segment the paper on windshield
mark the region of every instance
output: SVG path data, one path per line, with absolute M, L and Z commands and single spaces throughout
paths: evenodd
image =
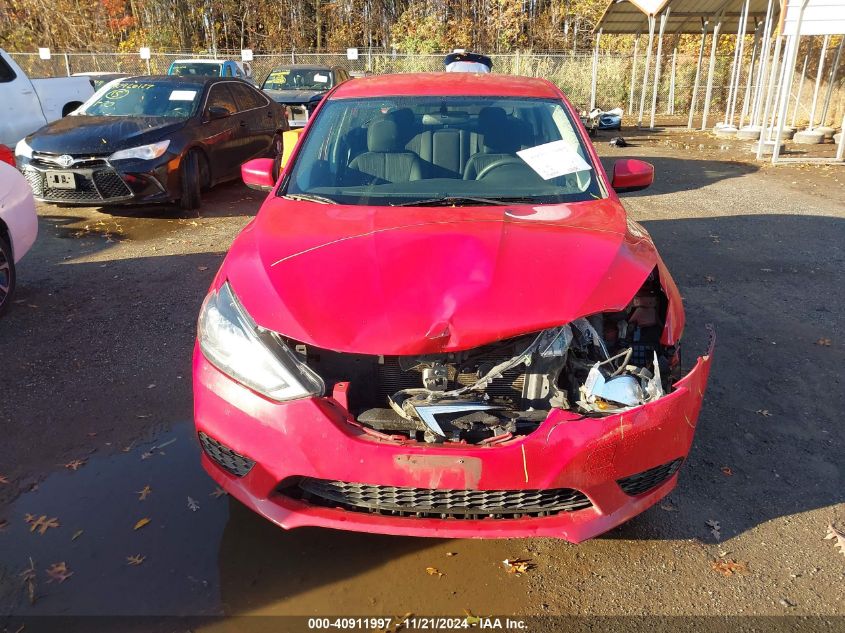
M 518 156 L 524 161 L 539 175 L 545 180 L 577 172 L 590 170 L 591 166 L 581 157 L 571 144 L 564 140 L 558 140 L 516 152 Z
M 314 81 L 318 82 L 319 83 L 327 83 L 328 81 L 328 76 L 320 74 L 315 74 L 314 77 Z
M 197 90 L 175 90 L 170 93 L 169 100 L 172 101 L 193 101 L 197 93 Z

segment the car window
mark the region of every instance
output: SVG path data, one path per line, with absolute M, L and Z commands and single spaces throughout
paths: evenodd
M 78 109 L 77 114 L 92 116 L 153 116 L 177 118 L 187 118 L 195 113 L 203 91 L 203 86 L 186 82 L 149 80 L 139 81 L 132 79 L 112 81 L 106 84 Z
M 233 83 L 228 86 L 233 93 L 239 109 L 240 110 L 248 110 L 263 107 L 269 102 L 260 94 L 246 85 L 238 83 Z
M 232 65 L 226 64 L 224 70 L 224 76 L 229 77 L 233 77 Z
M 183 62 L 172 64 L 169 73 L 170 75 L 187 76 L 220 76 L 221 72 L 220 64 L 200 62 Z
M 227 83 L 220 83 L 213 86 L 210 91 L 206 107 L 206 111 L 213 107 L 218 107 L 226 109 L 231 114 L 238 112 L 238 107 L 228 87 Z
M 470 197 L 537 203 L 574 202 L 604 197 L 590 156 L 578 135 L 572 115 L 560 100 L 493 97 L 450 97 L 420 96 L 331 100 L 322 108 L 305 138 L 280 194 L 309 194 L 330 198 L 344 205 L 393 205 L 433 199 Z
M 0 83 L 3 83 L 13 81 L 16 77 L 16 75 L 9 64 L 0 56 Z
M 332 87 L 332 71 L 327 68 L 301 68 L 285 69 L 281 68 L 271 71 L 261 88 L 273 90 L 307 90 L 320 91 L 327 90 Z

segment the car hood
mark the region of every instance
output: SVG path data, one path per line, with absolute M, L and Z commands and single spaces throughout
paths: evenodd
M 323 94 L 326 90 L 263 90 L 270 98 L 279 103 L 292 104 L 298 104 L 307 102 L 316 95 Z
M 74 115 L 62 118 L 43 127 L 29 137 L 26 142 L 37 152 L 77 155 L 82 154 L 109 154 L 115 151 L 155 142 L 185 125 L 185 120 L 161 117 L 117 117 Z
M 468 348 L 559 325 L 600 310 L 624 309 L 659 260 L 648 234 L 638 225 L 628 221 L 619 202 L 609 199 L 566 205 L 460 208 L 405 208 L 336 206 L 276 199 L 270 199 L 234 242 L 217 282 L 227 278 L 244 306 L 259 325 L 311 345 L 343 352 L 392 355 L 434 353 Z

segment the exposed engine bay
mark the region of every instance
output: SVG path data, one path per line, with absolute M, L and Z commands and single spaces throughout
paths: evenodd
M 421 356 L 374 356 L 333 352 L 289 341 L 309 367 L 321 376 L 329 393 L 336 383 L 348 382 L 348 409 L 360 424 L 378 432 L 429 443 L 455 442 L 492 445 L 533 432 L 554 408 L 565 409 L 590 417 L 615 414 L 655 400 L 668 393 L 680 373 L 678 348 L 663 346 L 660 342 L 668 303 L 654 271 L 624 311 L 599 313 L 561 326 L 463 351 Z

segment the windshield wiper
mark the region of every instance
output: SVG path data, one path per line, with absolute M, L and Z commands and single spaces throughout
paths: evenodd
M 322 196 L 310 194 L 287 194 L 280 197 L 287 199 L 299 201 L 305 201 L 323 204 L 337 204 L 337 202 L 330 198 Z
M 446 196 L 444 197 L 418 200 L 407 202 L 394 204 L 390 206 L 457 206 L 490 205 L 505 206 L 510 204 L 524 202 L 532 202 L 534 199 L 527 197 L 483 197 L 461 196 Z

